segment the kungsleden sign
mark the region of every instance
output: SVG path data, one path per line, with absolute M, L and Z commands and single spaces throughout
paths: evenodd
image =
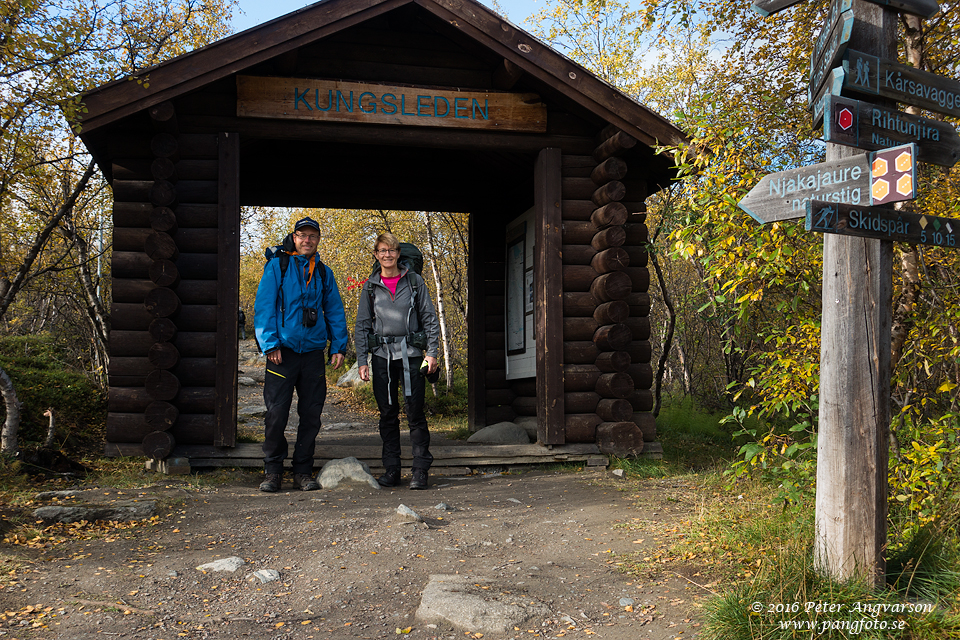
M 462 91 L 430 87 L 398 86 L 314 79 L 237 76 L 237 115 L 241 117 L 256 117 L 324 121 L 536 132 L 546 132 L 547 117 L 546 108 L 538 95 L 487 91 Z

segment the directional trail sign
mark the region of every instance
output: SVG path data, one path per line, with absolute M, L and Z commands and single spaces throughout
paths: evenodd
M 844 55 L 844 86 L 855 91 L 878 95 L 947 115 L 960 116 L 960 82 L 902 64 L 888 61 L 849 48 Z
M 806 203 L 806 213 L 805 230 L 810 231 L 887 240 L 952 248 L 958 247 L 958 234 L 960 230 L 960 221 L 956 220 L 883 208 L 868 207 L 846 204 L 830 203 L 814 200 Z
M 825 98 L 825 111 L 831 115 L 824 122 L 824 141 L 831 142 L 867 150 L 875 150 L 912 142 L 918 145 L 917 160 L 949 167 L 954 165 L 960 158 L 960 136 L 951 124 L 908 114 L 895 110 L 839 96 L 827 94 Z
M 754 0 L 752 4 L 753 9 L 762 16 L 767 17 L 802 1 L 803 0 Z
M 828 95 L 840 95 L 843 87 L 845 74 L 842 67 L 836 67 L 827 76 L 826 80 L 820 90 L 818 94 L 808 93 L 809 107 L 813 116 L 813 125 L 815 128 L 820 126 L 823 121 L 826 103 L 826 99 Z
M 831 162 L 817 164 L 767 175 L 738 203 L 739 207 L 760 223 L 765 223 L 804 218 L 806 202 L 813 200 L 861 205 L 908 200 L 915 198 L 915 170 L 916 144 L 908 144 L 874 153 L 855 156 Z
M 814 46 L 812 58 L 815 61 L 819 58 L 827 42 L 827 37 L 836 22 L 840 20 L 842 14 L 847 11 L 851 10 L 853 0 L 834 0 L 830 5 L 829 12 L 825 21 L 824 26 Z
M 824 42 L 823 47 L 818 53 L 816 45 L 811 61 L 810 82 L 810 93 L 816 95 L 820 90 L 824 81 L 832 69 L 836 66 L 843 54 L 850 39 L 855 21 L 854 12 L 850 10 L 839 15 L 836 21 L 825 25 L 824 30 L 827 34 L 824 39 L 821 33 Z
M 918 15 L 924 18 L 929 18 L 935 15 L 939 12 L 939 3 L 935 0 L 867 0 L 873 3 L 883 5 L 902 12 Z

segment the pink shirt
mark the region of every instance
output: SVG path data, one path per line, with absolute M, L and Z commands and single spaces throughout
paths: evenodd
M 400 278 L 402 274 L 398 274 L 397 276 L 391 277 L 386 277 L 381 275 L 381 280 L 383 284 L 387 287 L 393 297 L 395 297 L 398 283 Z

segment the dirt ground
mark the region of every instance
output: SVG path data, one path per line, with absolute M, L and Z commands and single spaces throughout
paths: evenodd
M 705 578 L 672 574 L 629 575 L 620 570 L 628 555 L 652 547 L 655 533 L 648 523 L 672 521 L 684 515 L 671 493 L 678 489 L 675 480 L 624 480 L 604 470 L 515 470 L 462 476 L 432 476 L 428 491 L 411 491 L 404 486 L 380 491 L 354 484 L 312 492 L 292 490 L 288 473 L 281 493 L 259 493 L 260 472 L 238 470 L 227 483 L 211 487 L 198 480 L 145 474 L 143 489 L 119 491 L 107 486 L 81 488 L 103 499 L 158 499 L 157 517 L 130 529 L 107 530 L 95 537 L 42 548 L 0 544 L 0 638 L 43 638 L 74 639 L 118 637 L 154 640 L 185 638 L 260 638 L 281 639 L 410 637 L 415 638 L 479 638 L 478 631 L 416 620 L 421 593 L 433 574 L 459 574 L 493 581 L 483 594 L 502 602 L 541 603 L 550 613 L 529 619 L 510 633 L 482 637 L 594 637 L 616 640 L 696 638 Z M 246 561 L 235 573 L 198 571 L 198 565 L 235 555 Z M 395 514 L 401 503 L 419 513 L 426 523 L 404 525 Z M 333 403 L 326 421 L 355 419 L 342 404 Z M 279 571 L 280 580 L 264 583 L 250 575 L 265 568 Z

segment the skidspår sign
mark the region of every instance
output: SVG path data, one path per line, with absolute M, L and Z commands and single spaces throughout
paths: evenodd
M 458 90 L 310 79 L 237 76 L 237 116 L 344 122 L 540 132 L 546 131 L 546 108 L 537 94 Z

